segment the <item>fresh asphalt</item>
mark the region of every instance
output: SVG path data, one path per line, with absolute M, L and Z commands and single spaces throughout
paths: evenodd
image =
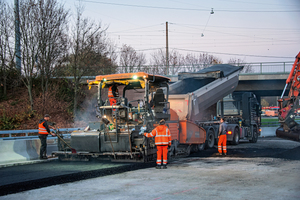
M 107 175 L 118 174 L 139 169 L 154 167 L 156 163 L 113 163 L 109 161 L 70 162 L 61 162 L 55 159 L 47 162 L 37 163 L 33 164 L 0 168 L 0 174 L 1 178 L 0 183 L 0 196 L 10 194 L 16 193 L 33 189 L 45 187 L 64 183 L 68 183 L 91 178 L 107 176 Z M 239 145 L 228 145 L 228 158 L 254 158 L 258 157 L 281 158 L 292 160 L 300 160 L 300 143 L 273 137 L 268 137 L 266 138 L 259 138 L 258 142 L 253 144 L 246 141 L 241 141 Z M 208 158 L 221 157 L 216 155 L 217 149 L 215 146 L 214 148 L 191 154 L 189 158 Z M 180 162 L 182 158 L 172 159 L 171 163 Z

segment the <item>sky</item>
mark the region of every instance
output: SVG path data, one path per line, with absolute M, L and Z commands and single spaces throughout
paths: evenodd
M 107 35 L 116 45 L 119 50 L 123 44 L 129 45 L 138 51 L 146 54 L 148 59 L 153 52 L 159 49 L 166 50 L 166 22 L 168 22 L 169 47 L 169 51 L 176 50 L 185 55 L 188 53 L 197 54 L 206 52 L 219 58 L 225 63 L 231 58 L 240 59 L 246 62 L 276 62 L 293 61 L 300 50 L 300 29 L 299 25 L 300 13 L 300 0 L 182 0 L 153 0 L 149 1 L 143 0 L 57 0 L 64 4 L 66 8 L 70 9 L 71 13 L 75 14 L 75 5 L 81 4 L 85 6 L 84 16 L 108 26 Z

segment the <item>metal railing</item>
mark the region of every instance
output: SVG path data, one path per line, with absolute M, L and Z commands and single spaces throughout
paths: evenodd
M 169 66 L 168 70 L 167 71 L 166 66 L 162 65 L 157 65 L 135 66 L 118 66 L 116 69 L 115 73 L 132 73 L 140 71 L 157 74 L 166 75 L 176 75 L 180 72 L 196 72 L 200 70 L 208 67 L 212 65 L 210 64 L 193 64 L 191 65 L 177 65 Z M 286 62 L 271 62 L 249 63 L 236 63 L 231 65 L 238 66 L 244 66 L 244 68 L 241 73 L 244 74 L 257 74 L 280 73 L 289 73 L 292 68 L 294 62 L 290 61 Z
M 154 65 L 132 66 L 119 66 L 115 68 L 110 71 L 106 71 L 105 75 L 106 74 L 125 73 L 145 72 L 153 74 L 169 76 L 176 76 L 180 72 L 196 72 L 200 70 L 208 67 L 213 64 L 193 64 L 189 65 L 177 65 L 169 66 L 169 68 L 167 71 L 165 65 Z M 245 66 L 241 73 L 242 74 L 263 74 L 286 73 L 290 73 L 294 62 L 292 61 L 288 61 L 286 62 L 271 62 L 249 63 L 236 63 L 231 65 L 238 66 Z M 91 79 L 95 79 L 96 76 L 82 76 L 81 79 L 84 80 Z M 61 77 L 68 79 L 73 79 L 73 77 Z M 53 78 L 59 78 L 58 76 Z
M 25 139 L 34 138 L 38 138 L 38 129 L 31 129 L 27 130 L 10 130 L 0 131 L 0 139 Z M 78 130 L 83 130 L 83 128 L 62 128 L 64 129 L 59 129 L 60 132 L 63 132 L 67 134 L 73 131 Z M 49 130 L 53 131 L 52 129 Z

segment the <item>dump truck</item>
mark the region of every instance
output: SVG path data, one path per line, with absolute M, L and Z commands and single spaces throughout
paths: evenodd
M 108 158 L 114 161 L 150 162 L 156 160 L 156 150 L 154 138 L 146 138 L 143 132 L 150 132 L 156 127 L 161 119 L 166 120 L 171 132 L 172 142 L 170 152 L 179 155 L 185 154 L 190 151 L 191 145 L 200 145 L 205 143 L 205 130 L 198 125 L 187 120 L 180 120 L 174 121 L 170 120 L 170 106 L 168 98 L 169 94 L 169 84 L 170 79 L 162 76 L 149 74 L 142 72 L 130 73 L 103 75 L 96 76 L 95 80 L 87 81 L 90 87 L 96 86 L 98 88 L 97 107 L 97 115 L 100 121 L 90 123 L 88 127 L 82 131 L 75 131 L 71 133 L 71 138 L 66 141 L 74 151 L 70 151 L 70 148 L 60 145 L 58 151 L 53 152 L 54 155 L 59 157 L 60 160 L 88 160 L 94 157 L 99 158 Z M 112 104 L 108 95 L 108 88 L 113 86 L 117 86 L 120 97 L 113 97 L 117 102 Z
M 201 145 L 199 148 L 204 149 L 202 147 L 211 148 L 217 143 L 218 133 L 220 123 L 218 119 L 223 117 L 228 125 L 227 140 L 233 144 L 238 144 L 240 139 L 247 139 L 251 142 L 256 142 L 259 135 L 260 135 L 261 107 L 255 95 L 251 92 L 241 93 L 234 92 L 235 88 L 237 87 L 239 74 L 242 68 L 226 64 L 220 64 L 192 73 L 183 72 L 178 74 L 179 81 L 171 85 L 169 89 L 170 93 L 169 97 L 171 118 L 173 120 L 186 120 L 191 121 L 204 128 L 206 132 L 206 146 Z

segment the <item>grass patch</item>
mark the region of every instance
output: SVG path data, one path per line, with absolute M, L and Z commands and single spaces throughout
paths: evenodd
M 278 118 L 261 118 L 261 122 L 263 123 L 263 122 L 267 123 L 268 122 L 278 122 Z

